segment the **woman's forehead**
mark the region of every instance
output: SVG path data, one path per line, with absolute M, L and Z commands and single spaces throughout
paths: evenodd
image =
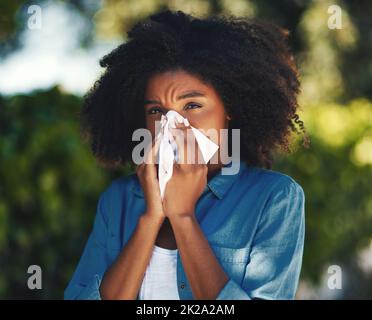
M 147 95 L 159 94 L 166 93 L 173 93 L 182 94 L 193 91 L 203 93 L 207 93 L 213 89 L 212 87 L 204 82 L 197 76 L 182 70 L 178 70 L 176 71 L 168 71 L 156 74 L 150 77 L 148 81 L 146 91 Z

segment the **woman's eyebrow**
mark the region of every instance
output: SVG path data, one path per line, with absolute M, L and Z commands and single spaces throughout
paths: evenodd
M 190 91 L 192 92 L 188 92 L 177 97 L 177 101 L 178 100 L 194 97 L 205 97 L 205 94 L 202 93 L 198 91 Z
M 178 96 L 177 99 L 178 100 L 195 97 L 205 97 L 205 94 L 202 93 L 198 91 L 192 91 L 188 92 Z M 156 100 L 144 100 L 144 105 L 151 104 L 160 104 L 160 102 Z

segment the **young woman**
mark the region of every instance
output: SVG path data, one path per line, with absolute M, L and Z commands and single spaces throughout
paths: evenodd
M 190 125 L 199 129 L 240 129 L 240 165 L 238 174 L 225 175 L 221 172 L 224 165 L 219 156 L 219 163 L 195 164 L 175 164 L 172 179 L 167 183 L 163 201 L 160 196 L 156 165 L 152 162 L 139 165 L 135 173 L 115 179 L 100 196 L 93 228 L 74 274 L 64 293 L 65 299 L 293 299 L 298 283 L 302 261 L 304 241 L 304 193 L 302 188 L 291 176 L 271 170 L 274 152 L 279 148 L 288 150 L 290 133 L 299 125 L 307 138 L 304 127 L 297 114 L 298 74 L 286 44 L 286 32 L 278 27 L 269 23 L 245 18 L 227 17 L 195 18 L 180 11 L 174 12 L 168 10 L 151 16 L 132 28 L 128 34 L 128 40 L 103 58 L 100 66 L 108 68 L 87 95 L 82 113 L 83 126 L 90 140 L 93 153 L 102 164 L 116 166 L 132 161 L 132 151 L 137 142 L 132 141 L 132 133 L 139 128 L 148 128 L 154 136 L 155 122 L 172 109 L 188 119 Z M 154 142 L 151 147 L 155 154 L 159 145 Z

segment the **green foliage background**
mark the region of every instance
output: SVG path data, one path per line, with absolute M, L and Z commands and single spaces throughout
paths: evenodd
M 35 297 L 35 293 L 24 288 L 28 276 L 26 272 L 29 265 L 34 264 L 42 266 L 44 287 L 41 293 L 41 297 L 61 297 L 61 291 L 70 277 L 92 224 L 97 198 L 113 176 L 99 168 L 95 163 L 87 147 L 81 143 L 77 119 L 77 113 L 81 104 L 81 98 L 65 94 L 56 87 L 49 90 L 35 92 L 30 95 L 16 96 L 1 101 L 2 114 L 0 124 L 1 129 L 0 144 L 0 179 L 1 183 L 0 196 L 0 263 L 1 267 L 0 284 L 0 297 Z

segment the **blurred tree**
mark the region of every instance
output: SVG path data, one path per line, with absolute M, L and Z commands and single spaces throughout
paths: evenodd
M 80 15 L 81 19 L 85 19 L 85 23 L 90 23 L 94 14 L 99 8 L 100 1 L 71 0 L 67 1 L 53 0 L 16 0 L 12 1 L 0 1 L 0 59 L 4 59 L 8 55 L 21 48 L 23 44 L 21 39 L 26 29 L 27 29 L 28 19 L 32 16 L 33 12 L 28 12 L 29 7 L 32 5 L 37 5 L 41 7 L 41 9 L 48 5 L 53 5 L 53 2 L 61 3 Z M 84 34 L 80 35 L 81 46 L 89 46 L 93 39 L 93 32 L 85 32 Z M 91 30 L 93 31 L 94 27 L 92 25 Z
M 372 79 L 372 15 L 372 2 L 367 0 L 354 1 L 352 0 L 343 0 L 349 14 L 352 22 L 358 32 L 358 40 L 353 50 L 349 50 L 345 52 L 342 58 L 342 62 L 340 66 L 343 77 L 346 90 L 344 91 L 345 99 L 352 99 L 358 97 L 367 97 L 372 100 L 372 91 L 371 87 Z
M 22 28 L 19 27 L 19 22 L 15 18 L 16 13 L 24 1 L 20 0 L 10 1 L 2 1 L 0 4 L 0 57 L 6 54 L 11 52 L 19 47 L 19 41 L 18 30 Z
M 355 258 L 360 249 L 367 246 L 371 240 L 372 228 L 372 103 L 364 99 L 352 101 L 349 105 L 323 104 L 311 106 L 303 116 L 304 120 L 310 133 L 312 147 L 306 150 L 302 148 L 300 152 L 295 152 L 290 156 L 280 157 L 274 169 L 284 172 L 294 177 L 303 186 L 305 194 L 306 224 L 306 237 L 303 272 L 303 277 L 319 281 L 325 267 L 334 264 L 346 264 Z
M 330 101 L 337 99 L 344 101 L 361 96 L 372 98 L 372 92 L 369 85 L 372 81 L 372 63 L 370 57 L 372 53 L 372 21 L 370 17 L 372 13 L 372 1 L 362 0 L 357 2 L 350 0 L 285 0 L 281 1 L 265 0 L 190 0 L 186 1 L 174 0 L 106 0 L 98 2 L 79 0 L 63 1 L 71 10 L 75 10 L 81 14 L 82 19 L 92 22 L 92 33 L 87 33 L 82 40 L 83 46 L 89 46 L 94 37 L 109 40 L 125 40 L 126 33 L 133 24 L 151 14 L 165 8 L 180 10 L 201 16 L 206 16 L 212 14 L 229 14 L 253 16 L 269 20 L 289 29 L 292 34 L 290 41 L 291 47 L 298 56 L 298 60 L 302 71 L 304 87 L 303 103 L 307 103 L 309 100 Z M 9 2 L 2 2 L 0 13 L 0 58 L 20 47 L 19 38 L 27 24 L 27 7 L 32 4 L 38 4 L 42 7 L 53 2 L 45 0 L 27 1 L 18 0 Z M 329 16 L 328 9 L 329 5 L 339 5 L 342 10 L 342 17 L 343 25 L 341 30 L 331 30 L 326 26 Z
M 332 5 L 340 5 L 339 1 L 324 0 L 326 1 L 314 1 L 303 16 L 299 27 L 299 31 L 303 36 L 305 44 L 304 48 L 298 56 L 301 68 L 302 82 L 302 104 L 325 102 L 334 101 L 342 97 L 345 90 L 344 79 L 341 68 L 343 55 L 348 51 L 355 49 L 358 35 L 357 30 L 352 23 L 346 10 L 341 11 L 342 29 L 328 29 L 328 20 L 330 16 L 327 9 Z
M 77 113 L 81 103 L 80 98 L 63 93 L 56 87 L 49 90 L 35 92 L 29 95 L 22 95 L 0 100 L 0 264 L 1 268 L 0 279 L 0 297 L 13 298 L 61 298 L 63 290 L 79 258 L 94 218 L 98 196 L 113 178 L 124 173 L 127 169 L 112 171 L 103 170 L 98 167 L 90 153 L 87 145 L 82 145 L 79 133 Z M 27 267 L 32 264 L 40 265 L 43 272 L 43 290 L 27 290 Z

